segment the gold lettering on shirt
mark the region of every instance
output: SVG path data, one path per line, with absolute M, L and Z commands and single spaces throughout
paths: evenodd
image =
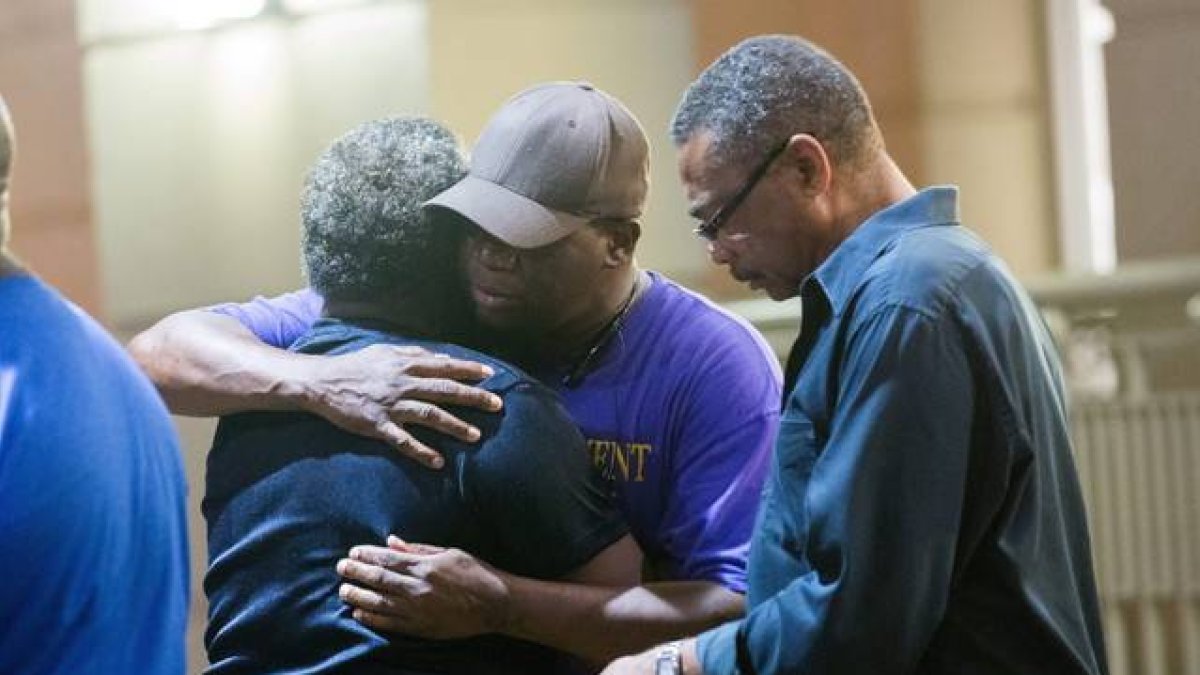
M 645 471 L 648 458 L 653 451 L 653 446 L 646 443 L 624 443 L 608 440 L 588 439 L 587 444 L 594 464 L 600 471 L 603 477 L 608 480 L 620 480 L 626 482 L 644 482 L 646 475 Z

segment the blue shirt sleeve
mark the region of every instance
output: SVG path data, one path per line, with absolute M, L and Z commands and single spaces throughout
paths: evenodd
M 865 317 L 850 336 L 846 355 L 836 364 L 838 389 L 826 439 L 822 440 L 794 398 L 784 413 L 770 488 L 776 494 L 766 502 L 760 529 L 790 532 L 804 552 L 791 578 L 771 580 L 781 590 L 757 603 L 746 618 L 703 634 L 698 647 L 706 674 L 738 672 L 841 672 L 911 673 L 937 626 L 948 599 L 964 495 L 974 404 L 971 370 L 959 326 L 903 307 L 887 306 Z
M 258 296 L 246 303 L 225 303 L 212 306 L 206 310 L 233 318 L 253 333 L 266 344 L 285 350 L 310 328 L 322 314 L 324 303 L 322 297 L 310 288 L 306 288 L 270 298 Z
M 682 414 L 677 416 L 674 465 L 663 499 L 665 510 L 659 533 L 668 558 L 680 567 L 670 573 L 670 578 L 712 581 L 740 594 L 747 591 L 746 567 L 751 537 L 778 425 L 781 379 L 777 362 L 752 338 L 712 340 L 715 349 L 704 355 L 690 369 L 693 378 Z M 731 330 L 748 330 L 732 324 Z

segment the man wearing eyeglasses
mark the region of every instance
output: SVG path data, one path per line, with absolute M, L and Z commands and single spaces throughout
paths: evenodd
M 717 60 L 686 90 L 672 123 L 682 181 L 712 257 L 734 276 L 778 300 L 800 295 L 803 327 L 789 358 L 780 431 L 751 554 L 747 617 L 612 664 L 604 673 L 873 673 L 1105 673 L 1106 665 L 1084 508 L 1067 435 L 1063 381 L 1053 345 L 1031 301 L 988 247 L 958 223 L 956 188 L 915 189 L 888 155 L 864 91 L 849 71 L 826 52 L 797 37 L 767 36 L 745 40 Z
M 473 150 L 471 175 L 428 205 L 470 222 L 472 229 L 462 253 L 462 270 L 480 328 L 474 337 L 487 350 L 519 363 L 559 393 L 586 438 L 592 460 L 610 483 L 632 532 L 646 555 L 646 585 L 632 589 L 602 588 L 530 580 L 495 571 L 461 552 L 361 546 L 338 567 L 349 582 L 342 594 L 369 626 L 430 637 L 459 637 L 492 631 L 546 644 L 599 662 L 736 617 L 742 609 L 749 541 L 778 419 L 780 369 L 760 336 L 747 324 L 657 273 L 639 269 L 633 260 L 648 186 L 648 144 L 638 120 L 614 98 L 586 83 L 551 83 L 520 92 L 493 116 Z M 152 329 L 131 347 L 171 402 L 190 413 L 225 412 L 242 407 L 304 406 L 343 425 L 348 411 L 361 419 L 397 401 L 409 406 L 413 390 L 438 402 L 469 402 L 446 378 L 430 386 L 390 380 L 397 362 L 410 357 L 420 366 L 401 375 L 470 376 L 466 362 L 381 352 L 353 361 L 302 361 L 257 342 L 285 346 L 314 319 L 322 300 L 307 291 L 281 298 L 178 315 Z M 382 414 L 364 430 L 384 437 L 394 422 Z M 361 411 L 335 402 L 347 390 L 367 407 Z M 452 430 L 434 412 L 406 417 Z

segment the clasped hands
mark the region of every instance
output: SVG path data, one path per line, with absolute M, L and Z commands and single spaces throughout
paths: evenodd
M 348 557 L 337 562 L 337 571 L 347 581 L 339 587 L 339 597 L 353 608 L 353 617 L 365 625 L 380 631 L 406 633 L 434 639 L 460 638 L 503 631 L 507 623 L 508 592 L 503 573 L 461 550 L 406 542 L 395 536 L 388 536 L 386 547 L 363 545 L 352 548 Z
M 367 545 L 354 546 L 347 557 L 337 562 L 336 571 L 347 581 L 339 587 L 339 597 L 353 608 L 352 617 L 370 628 L 386 632 L 400 632 L 432 639 L 456 639 L 487 633 L 503 633 L 511 624 L 508 575 L 461 550 L 406 542 L 395 536 L 388 536 L 386 547 Z M 602 675 L 629 675 L 654 672 L 656 650 L 652 649 L 611 662 Z M 685 643 L 685 660 L 691 667 L 684 672 L 699 673 L 693 641 Z

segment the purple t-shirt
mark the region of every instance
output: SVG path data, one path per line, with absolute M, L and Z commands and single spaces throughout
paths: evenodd
M 741 319 L 658 274 L 650 273 L 652 285 L 629 311 L 620 330 L 603 350 L 600 361 L 575 388 L 564 387 L 556 378 L 545 383 L 560 394 L 587 441 L 595 463 L 613 482 L 630 529 L 650 560 L 654 575 L 664 578 L 713 581 L 737 592 L 745 592 L 749 543 L 778 423 L 781 380 L 779 365 L 761 336 Z M 319 318 L 323 302 L 315 292 L 307 289 L 269 299 L 258 297 L 248 303 L 218 305 L 211 310 L 233 317 L 269 344 L 286 348 Z

